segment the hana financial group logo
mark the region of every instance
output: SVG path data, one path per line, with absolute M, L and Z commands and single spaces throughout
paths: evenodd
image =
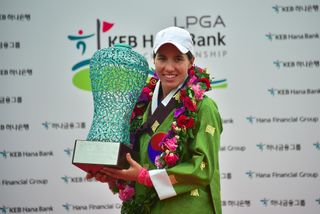
M 253 124 L 255 122 L 255 118 L 257 118 L 253 116 L 249 116 L 245 118 L 247 119 L 247 121 L 251 124 Z
M 4 158 L 5 159 L 8 157 L 8 153 L 10 153 L 5 150 L 1 151 L 0 152 L 0 157 Z
M 274 88 L 270 88 L 269 90 L 268 88 L 269 93 L 273 96 L 275 96 L 275 94 L 277 91 L 278 90 Z
M 247 175 L 251 180 L 255 174 L 256 173 L 251 170 L 249 170 L 244 173 Z
M 256 145 L 257 147 L 260 151 L 264 151 L 264 148 L 266 145 L 262 143 Z
M 276 68 L 280 69 L 283 62 L 279 60 L 275 60 L 277 61 L 273 61 L 273 63 L 276 67 Z
M 73 205 L 68 203 L 66 203 L 62 205 L 66 211 L 70 211 L 70 209 L 71 209 Z
M 272 6 L 272 8 L 278 15 L 280 11 L 280 9 L 279 5 L 274 5 L 276 6 Z
M 320 143 L 318 142 L 313 144 L 316 150 L 319 151 L 320 151 Z
M 0 206 L 0 210 L 2 214 L 6 214 L 9 209 L 9 207 L 2 206 L 1 208 Z
M 262 206 L 267 207 L 270 200 L 265 198 L 261 199 L 260 201 L 262 205 Z
M 71 157 L 73 153 L 73 149 L 69 148 L 65 148 L 67 149 L 64 149 L 65 154 L 69 157 Z
M 45 129 L 48 130 L 49 128 L 50 122 L 49 124 L 46 120 L 46 122 L 43 122 L 42 124 Z
M 320 204 L 320 196 L 319 198 L 315 200 L 318 204 L 319 206 Z
M 269 41 L 273 41 L 273 38 L 274 34 L 270 33 L 266 34 L 265 35 L 266 37 Z
M 60 178 L 64 181 L 64 183 L 68 184 L 69 182 L 69 176 L 64 176 Z
M 78 30 L 77 35 L 68 35 L 68 39 L 73 42 L 76 42 L 76 48 L 80 51 L 83 58 L 78 62 L 77 62 L 73 65 L 71 70 L 75 73 L 72 80 L 74 86 L 80 89 L 88 91 L 91 91 L 90 76 L 90 58 L 92 57 L 85 57 L 85 54 L 87 50 L 87 46 L 86 41 L 89 39 L 96 38 L 97 46 L 97 50 L 99 50 L 101 46 L 100 35 L 101 33 L 105 33 L 107 32 L 113 27 L 114 23 L 111 23 L 106 21 L 102 21 L 102 25 L 100 20 L 98 19 L 97 18 L 96 25 L 96 33 L 85 33 L 83 29 Z

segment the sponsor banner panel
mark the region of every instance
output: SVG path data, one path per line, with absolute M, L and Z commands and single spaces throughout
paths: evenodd
M 318 165 L 320 158 L 320 101 L 319 33 L 320 5 L 318 1 L 268 1 L 258 2 L 251 0 L 237 2 L 229 0 L 223 1 L 201 0 L 187 3 L 181 0 L 152 2 L 145 0 L 129 1 L 47 1 L 31 0 L 26 2 L 3 0 L 1 4 L 0 19 L 0 167 L 0 213 L 120 213 L 121 203 L 117 196 L 112 194 L 107 185 L 94 181 L 86 181 L 84 172 L 71 164 L 75 139 L 85 139 L 92 123 L 93 103 L 89 74 L 90 59 L 95 51 L 121 43 L 130 44 L 134 50 L 144 55 L 149 63 L 151 76 L 154 67 L 152 47 L 156 32 L 165 27 L 174 25 L 190 30 L 195 46 L 196 65 L 207 68 L 211 75 L 212 90 L 206 94 L 217 102 L 223 121 L 224 129 L 221 139 L 220 154 L 220 168 L 223 212 L 231 214 L 266 213 L 316 213 L 320 208 L 320 171 Z

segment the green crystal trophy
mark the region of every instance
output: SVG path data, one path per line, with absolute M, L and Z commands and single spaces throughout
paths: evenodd
M 76 140 L 73 156 L 73 164 L 88 172 L 94 173 L 100 169 L 103 165 L 120 168 L 126 168 L 126 162 L 125 155 L 127 152 L 134 153 L 129 147 L 130 143 L 130 120 L 133 109 L 138 98 L 146 81 L 149 71 L 148 63 L 143 56 L 132 50 L 131 46 L 124 44 L 117 44 L 113 47 L 107 48 L 96 51 L 90 61 L 90 75 L 94 106 L 94 111 L 92 124 L 86 140 Z

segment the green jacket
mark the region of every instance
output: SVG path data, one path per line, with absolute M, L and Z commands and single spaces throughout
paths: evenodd
M 217 106 L 212 99 L 205 97 L 198 105 L 197 111 L 198 119 L 193 130 L 194 138 L 185 143 L 180 162 L 176 165 L 165 170 L 171 179 L 173 188 L 177 195 L 175 196 L 161 200 L 157 197 L 155 203 L 151 208 L 150 213 L 172 213 L 176 214 L 183 213 L 202 213 L 200 214 L 208 213 L 221 214 L 220 178 L 219 165 L 219 160 L 218 156 L 220 141 L 220 135 L 222 131 L 222 125 L 220 115 L 218 111 Z M 156 169 L 155 165 L 149 160 L 148 153 L 148 145 L 151 137 L 146 133 L 140 137 L 140 149 L 139 160 L 140 164 L 149 170 Z M 173 110 L 158 128 L 155 133 L 163 132 L 167 133 L 171 126 L 173 119 Z M 144 197 L 149 192 L 155 192 L 154 187 L 150 188 L 136 183 L 136 196 Z M 144 123 L 147 119 L 149 110 L 147 110 L 143 117 Z

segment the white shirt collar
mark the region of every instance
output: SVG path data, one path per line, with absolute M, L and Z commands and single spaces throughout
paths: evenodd
M 160 86 L 160 80 L 159 80 L 156 85 L 153 94 L 151 104 L 151 114 L 153 114 L 157 108 L 158 106 L 158 101 Z M 178 86 L 178 87 L 172 90 L 171 91 L 161 102 L 164 106 L 168 106 L 167 105 L 171 99 L 175 94 L 183 85 L 185 81 Z M 186 80 L 188 76 L 188 74 L 185 79 Z

